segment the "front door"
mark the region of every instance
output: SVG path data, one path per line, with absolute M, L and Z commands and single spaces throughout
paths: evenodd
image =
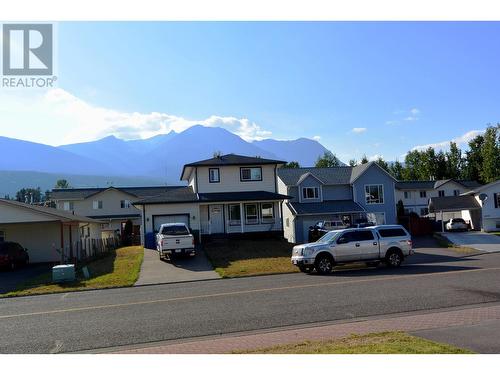
M 224 220 L 223 205 L 210 205 L 209 207 L 210 229 L 210 230 L 212 234 L 217 233 L 224 233 Z

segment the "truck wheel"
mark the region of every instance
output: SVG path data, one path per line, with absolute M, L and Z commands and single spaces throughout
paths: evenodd
M 320 254 L 316 259 L 315 263 L 315 267 L 316 271 L 320 274 L 328 274 L 332 272 L 333 270 L 334 262 L 332 257 L 326 254 Z
M 400 250 L 392 249 L 394 250 L 389 250 L 386 256 L 385 263 L 390 267 L 395 268 L 400 266 L 403 260 L 403 256 Z

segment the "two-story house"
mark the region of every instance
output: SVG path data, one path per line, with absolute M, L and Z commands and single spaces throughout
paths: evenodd
M 275 160 L 229 154 L 184 165 L 180 179 L 187 182 L 187 186 L 171 187 L 161 194 L 132 202 L 142 213 L 143 226 L 146 234 L 156 232 L 162 223 L 177 222 L 185 222 L 201 240 L 202 236 L 266 232 L 282 233 L 281 201 L 290 197 L 278 193 L 277 182 L 277 170 L 286 162 Z
M 167 187 L 163 186 L 157 187 L 117 187 L 95 188 L 79 188 L 53 189 L 50 195 L 51 200 L 55 202 L 57 209 L 70 212 L 77 215 L 89 217 L 103 222 L 103 236 L 111 236 L 118 232 L 121 233 L 127 220 L 131 220 L 134 227 L 134 233 L 139 233 L 141 224 L 141 211 L 131 204 L 132 201 L 158 195 L 166 191 Z
M 413 181 L 400 181 L 396 183 L 396 203 L 400 200 L 403 202 L 405 213 L 408 214 L 414 212 L 421 216 L 427 215 L 429 212 L 428 210 L 429 198 L 440 197 L 458 196 L 476 187 L 481 185 L 475 181 L 447 179 L 445 180 Z
M 462 211 L 462 216 L 465 220 L 469 220 L 474 223 L 475 216 L 480 215 L 477 227 L 472 229 L 479 229 L 485 231 L 500 231 L 500 180 L 498 180 L 478 187 L 463 194 L 463 195 L 472 196 L 480 207 L 480 210 L 476 210 L 470 209 Z
M 341 221 L 347 225 L 363 221 L 373 222 L 377 224 L 396 224 L 395 180 L 389 173 L 373 162 L 353 167 L 343 166 L 328 168 L 279 168 L 278 173 L 278 193 L 292 197 L 284 202 L 283 206 L 284 234 L 289 242 L 300 243 L 307 242 L 309 227 L 322 220 Z

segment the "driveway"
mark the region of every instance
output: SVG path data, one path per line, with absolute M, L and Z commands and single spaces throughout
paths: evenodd
M 447 232 L 443 234 L 455 245 L 469 247 L 480 251 L 487 252 L 493 252 L 500 251 L 500 236 L 495 235 L 482 232 L 465 232 L 457 233 Z
M 171 261 L 160 260 L 156 250 L 144 249 L 144 257 L 139 278 L 135 285 L 146 285 L 200 280 L 215 279 L 221 278 L 213 269 L 213 268 L 202 249 L 197 249 L 196 257 L 175 259 Z

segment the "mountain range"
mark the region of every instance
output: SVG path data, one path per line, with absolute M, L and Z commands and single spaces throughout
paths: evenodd
M 145 181 L 155 181 L 159 184 L 180 184 L 179 177 L 183 165 L 190 162 L 211 158 L 215 152 L 231 153 L 290 161 L 297 161 L 302 166 L 312 166 L 319 156 L 328 150 L 316 140 L 304 138 L 288 141 L 268 139 L 260 141 L 248 142 L 231 132 L 222 128 L 196 125 L 178 133 L 172 131 L 167 134 L 159 135 L 146 139 L 125 141 L 114 136 L 109 136 L 96 141 L 64 145 L 56 147 L 4 137 L 0 137 L 0 149 L 2 153 L 0 160 L 0 171 L 18 172 L 17 177 L 31 171 L 53 175 L 70 175 L 89 176 L 86 186 L 94 186 L 102 184 L 102 179 L 95 179 L 106 175 L 107 181 L 139 176 Z M 17 184 L 10 181 L 5 181 L 5 177 L 15 175 L 2 173 L 0 181 L 0 194 L 12 193 L 11 191 Z M 53 186 L 46 187 L 41 186 L 42 190 Z

